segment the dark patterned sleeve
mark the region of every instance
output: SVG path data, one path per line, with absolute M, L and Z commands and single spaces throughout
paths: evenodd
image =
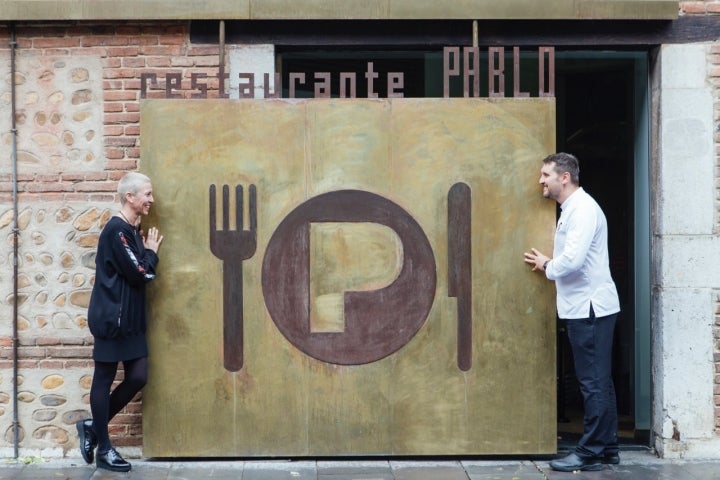
M 139 245 L 134 238 L 130 237 L 123 231 L 119 230 L 114 237 L 112 242 L 113 254 L 120 274 L 132 285 L 140 285 L 149 282 L 155 278 L 155 268 L 158 262 L 158 257 L 156 253 Z

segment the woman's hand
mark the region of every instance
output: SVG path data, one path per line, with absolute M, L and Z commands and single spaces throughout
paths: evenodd
M 143 236 L 143 241 L 145 248 L 149 249 L 157 253 L 158 249 L 164 237 L 160 235 L 158 229 L 152 226 L 148 231 L 147 236 Z

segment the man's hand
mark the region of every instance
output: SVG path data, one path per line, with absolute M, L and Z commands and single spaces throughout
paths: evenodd
M 551 259 L 534 248 L 531 248 L 531 253 L 525 252 L 524 255 L 524 262 L 533 265 L 532 271 L 537 271 L 544 272 L 543 264 Z

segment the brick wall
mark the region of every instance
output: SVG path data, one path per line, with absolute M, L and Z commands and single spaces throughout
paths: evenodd
M 55 22 L 51 24 L 17 24 L 17 113 L 19 226 L 19 393 L 20 447 L 64 454 L 78 446 L 73 423 L 89 415 L 89 391 L 92 374 L 92 337 L 87 329 L 86 311 L 94 276 L 94 252 L 101 227 L 118 209 L 116 185 L 124 173 L 138 168 L 140 161 L 139 129 L 142 74 L 155 74 L 155 82 L 148 81 L 147 98 L 166 97 L 165 84 L 168 74 L 179 75 L 180 83 L 171 93 L 187 99 L 203 92 L 191 84 L 193 74 L 202 80 L 209 98 L 218 97 L 218 45 L 190 45 L 186 23 L 115 23 L 111 25 Z M 12 409 L 12 292 L 11 274 L 0 278 L 2 325 L 0 335 L 0 449 L 13 446 Z M 12 272 L 12 171 L 8 161 L 0 165 L 0 228 L 3 240 L 0 249 L 0 269 Z M 140 396 L 112 421 L 110 435 L 115 446 L 138 446 L 142 445 L 141 400 Z M 10 78 L 10 31 L 0 25 L 0 66 L 3 78 Z M 12 140 L 8 118 L 0 120 L 0 156 L 10 158 Z M 9 117 L 10 84 L 0 90 L 3 117 Z

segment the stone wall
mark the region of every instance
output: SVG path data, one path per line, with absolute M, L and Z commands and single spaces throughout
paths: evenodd
M 716 156 L 717 162 L 715 175 L 717 188 L 716 199 L 716 204 L 720 199 L 720 127 L 716 127 L 720 125 L 720 41 L 711 46 L 709 62 L 710 66 L 710 81 L 713 86 L 714 112 L 714 122 L 716 126 L 714 134 Z M 720 290 L 717 294 L 714 329 L 714 356 L 715 370 L 714 385 L 715 425 L 716 433 L 720 435 Z M 720 214 L 718 214 L 718 206 L 716 205 L 715 231 L 716 233 L 720 234 Z
M 147 96 L 165 96 L 164 81 L 168 73 L 180 74 L 183 82 L 177 94 L 188 97 L 199 92 L 191 88 L 191 73 L 206 74 L 208 97 L 217 96 L 218 45 L 189 45 L 186 23 L 126 23 L 107 25 L 80 23 L 54 23 L 50 25 L 17 25 L 16 63 L 19 257 L 18 262 L 19 438 L 22 451 L 42 451 L 43 455 L 65 455 L 78 446 L 74 422 L 89 415 L 89 391 L 92 374 L 92 338 L 87 328 L 86 312 L 94 277 L 94 259 L 98 236 L 105 222 L 118 210 L 116 184 L 125 172 L 137 169 L 140 162 L 140 85 L 143 72 L 158 75 Z M 9 30 L 0 25 L 0 159 L 0 187 L 0 291 L 0 433 L 0 455 L 13 447 L 12 360 L 13 275 L 12 141 Z M 110 423 L 112 440 L 116 446 L 137 447 L 142 444 L 140 396 Z
M 714 360 L 715 368 L 714 385 L 715 427 L 716 433 L 720 435 L 720 292 L 717 293 L 713 332 L 714 344 Z M 713 88 L 714 114 L 714 122 L 716 126 L 720 124 L 720 41 L 710 47 L 708 60 L 709 82 Z M 720 0 L 706 0 L 704 1 L 688 1 L 680 2 L 680 9 L 681 15 L 720 15 Z M 720 128 L 716 128 L 714 132 L 715 148 L 715 154 L 717 160 L 715 178 L 720 179 Z M 718 206 L 716 205 L 715 226 L 715 233 L 720 235 L 720 214 L 718 214 Z M 717 189 L 716 198 L 716 204 L 720 198 L 720 180 L 716 180 Z
M 713 339 L 716 287 L 713 260 L 718 239 L 716 229 L 715 180 L 716 160 L 713 136 L 713 93 L 707 81 L 710 45 L 706 43 L 662 44 L 659 54 L 660 74 L 654 79 L 660 86 L 656 107 L 659 114 L 658 136 L 652 173 L 653 201 L 657 212 L 652 225 L 653 244 L 652 273 L 652 319 L 653 423 L 654 445 L 663 456 L 698 457 L 709 455 L 720 439 L 715 430 Z

